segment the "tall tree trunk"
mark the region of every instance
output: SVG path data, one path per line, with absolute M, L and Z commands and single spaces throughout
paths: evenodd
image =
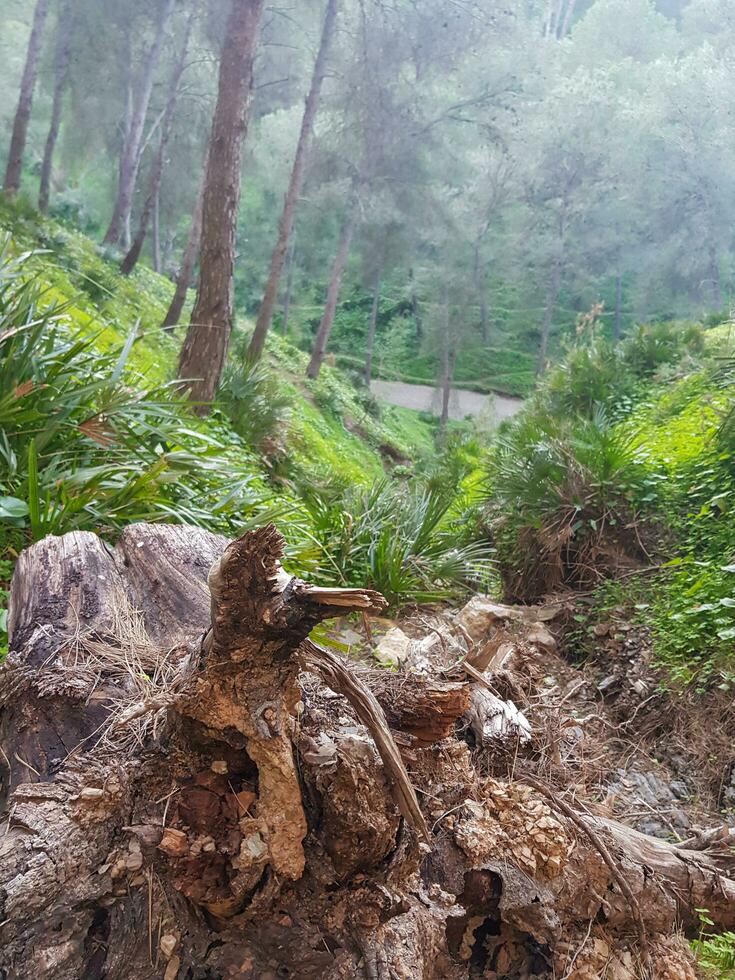
M 423 337 L 423 326 L 416 289 L 415 279 L 413 267 L 409 268 L 410 296 L 411 307 L 415 330 L 415 337 L 417 342 L 421 341 Z
M 448 289 L 445 285 L 444 296 L 444 328 L 442 336 L 442 369 L 440 382 L 441 398 L 441 410 L 439 422 L 439 430 L 441 434 L 445 432 L 449 417 L 449 408 L 456 356 L 456 352 L 451 329 L 451 319 Z
M 207 167 L 205 161 L 186 244 L 183 252 L 173 297 L 162 324 L 163 330 L 170 330 L 179 323 L 185 302 L 200 245 L 202 227 L 203 203 Z
M 16 194 L 20 187 L 23 154 L 25 150 L 27 131 L 31 111 L 43 30 L 49 6 L 49 0 L 37 0 L 35 8 L 20 87 L 20 93 L 14 120 L 3 187 L 4 193 L 9 196 Z
M 356 189 L 353 188 L 343 222 L 336 254 L 331 268 L 324 309 L 314 342 L 312 353 L 306 372 L 308 378 L 315 379 L 319 373 L 324 359 L 336 309 L 341 280 L 347 260 L 356 221 L 357 202 Z
M 293 285 L 293 281 L 295 262 L 296 236 L 295 231 L 291 237 L 291 241 L 287 256 L 287 271 L 286 288 L 283 305 L 282 322 L 282 332 L 284 337 L 288 335 L 289 315 Z
M 47 213 L 50 199 L 50 186 L 54 152 L 60 126 L 63 97 L 67 79 L 71 50 L 73 23 L 73 13 L 71 0 L 64 0 L 59 10 L 57 28 L 54 64 L 54 77 L 51 116 L 41 168 L 38 206 L 41 213 Z
M 479 307 L 479 321 L 481 337 L 484 345 L 488 339 L 488 322 L 485 278 L 481 264 L 479 242 L 476 242 L 474 250 L 474 285 Z
M 150 221 L 157 207 L 165 159 L 165 152 L 172 131 L 176 105 L 181 78 L 185 67 L 189 42 L 196 10 L 192 9 L 187 20 L 180 53 L 172 73 L 161 123 L 161 130 L 158 146 L 150 171 L 147 195 L 140 215 L 138 228 L 134 240 L 121 265 L 121 272 L 126 276 L 132 271 L 140 257 Z
M 269 274 L 255 326 L 247 354 L 249 360 L 254 361 L 260 358 L 271 322 L 277 298 L 279 284 L 293 223 L 295 210 L 303 179 L 307 149 L 318 107 L 321 88 L 326 69 L 327 56 L 334 31 L 338 0 L 327 0 L 319 48 L 304 109 L 300 132 L 290 178 L 279 222 L 276 246 L 272 254 Z
M 380 280 L 381 274 L 379 269 L 375 275 L 373 290 L 373 296 L 370 314 L 366 347 L 366 353 L 364 374 L 367 387 L 370 387 L 372 376 L 372 366 L 374 343 L 376 332 L 379 308 L 380 290 Z
M 567 4 L 561 28 L 558 35 L 559 39 L 565 38 L 569 31 L 577 0 L 567 0 Z
M 158 273 L 161 267 L 160 223 L 160 183 L 156 190 L 151 222 L 151 247 L 152 267 L 154 271 Z
M 619 272 L 616 277 L 615 290 L 615 311 L 613 329 L 613 343 L 616 344 L 620 341 L 621 335 L 621 315 L 622 293 L 622 277 Z
M 112 217 L 104 238 L 104 244 L 117 245 L 128 239 L 134 191 L 138 172 L 145 123 L 154 81 L 156 67 L 164 40 L 166 25 L 173 9 L 175 0 L 162 0 L 153 40 L 144 59 L 138 84 L 132 87 L 132 102 L 130 118 L 126 131 L 121 152 L 118 187 Z
M 709 250 L 709 266 L 712 300 L 715 307 L 718 311 L 722 309 L 723 303 L 720 274 L 716 251 L 714 245 L 710 243 Z
M 544 37 L 556 37 L 558 28 L 562 0 L 548 0 L 546 17 L 545 22 Z
M 249 116 L 249 97 L 259 24 L 264 0 L 231 0 L 219 71 L 218 96 L 210 139 L 204 192 L 199 282 L 191 321 L 179 360 L 179 377 L 189 381 L 189 397 L 199 404 L 198 411 L 207 412 L 206 405 L 215 395 L 225 358 L 232 326 L 233 310 L 232 284 L 236 226 L 241 184 L 241 153 Z
M 562 258 L 560 254 L 554 261 L 550 277 L 540 334 L 540 340 L 535 374 L 540 375 L 545 368 L 549 336 L 552 323 L 561 280 Z

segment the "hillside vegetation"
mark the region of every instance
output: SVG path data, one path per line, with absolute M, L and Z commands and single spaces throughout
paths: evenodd
M 30 209 L 5 203 L 0 218 L 3 234 L 0 258 L 0 443 L 0 569 L 5 587 L 20 548 L 46 534 L 86 528 L 113 537 L 124 524 L 139 520 L 188 522 L 231 536 L 257 523 L 276 518 L 287 539 L 290 568 L 303 572 L 318 570 L 321 579 L 341 585 L 370 578 L 391 600 L 444 597 L 487 575 L 488 545 L 471 541 L 472 522 L 457 505 L 458 486 L 476 463 L 478 449 L 458 432 L 450 438 L 445 467 L 434 463 L 435 425 L 408 410 L 379 406 L 366 389 L 354 386 L 339 370 L 326 366 L 317 381 L 303 380 L 306 355 L 275 335 L 269 338 L 266 362 L 250 368 L 242 361 L 247 325 L 236 331 L 217 406 L 205 420 L 193 414 L 173 381 L 180 338 L 159 328 L 173 287 L 166 279 L 141 266 L 128 278 L 120 276 L 105 252 L 75 230 L 40 218 Z
M 714 682 L 728 689 L 733 681 L 735 629 L 735 508 L 733 459 L 735 424 L 735 335 L 729 322 L 706 330 L 693 324 L 673 322 L 636 328 L 617 348 L 607 343 L 593 324 L 557 367 L 550 371 L 517 419 L 508 425 L 491 454 L 487 485 L 492 531 L 507 597 L 529 602 L 563 589 L 581 590 L 591 598 L 588 612 L 580 614 L 576 639 L 581 651 L 595 646 L 595 626 L 612 608 L 627 607 L 634 622 L 644 624 L 651 633 L 655 661 L 673 687 L 705 689 Z

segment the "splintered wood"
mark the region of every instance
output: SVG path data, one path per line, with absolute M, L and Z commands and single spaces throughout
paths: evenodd
M 4 830 L 0 837 L 0 879 L 3 883 L 0 970 L 9 979 L 40 976 L 53 980 L 172 980 L 186 976 L 316 980 L 443 980 L 547 978 L 627 980 L 641 975 L 643 929 L 648 937 L 651 969 L 661 980 L 692 980 L 691 961 L 676 929 L 697 930 L 699 907 L 721 928 L 735 927 L 735 863 L 723 833 L 693 836 L 688 848 L 649 838 L 622 824 L 577 809 L 573 794 L 523 782 L 539 746 L 524 658 L 531 648 L 547 658 L 555 642 L 549 627 L 558 607 L 518 608 L 477 596 L 446 627 L 432 625 L 416 640 L 399 629 L 391 636 L 391 670 L 369 669 L 313 645 L 308 634 L 325 618 L 382 612 L 386 603 L 372 590 L 318 588 L 287 575 L 279 565 L 284 541 L 271 524 L 231 542 L 194 528 L 134 525 L 110 549 L 91 533 L 76 533 L 35 543 L 19 559 L 11 590 L 10 651 L 0 677 Z M 488 777 L 488 761 L 510 747 L 503 773 Z

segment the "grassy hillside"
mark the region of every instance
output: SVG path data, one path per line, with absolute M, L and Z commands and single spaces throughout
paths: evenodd
M 638 329 L 617 349 L 594 336 L 585 338 L 549 376 L 535 397 L 507 430 L 492 455 L 488 492 L 506 591 L 515 598 L 530 599 L 568 586 L 590 593 L 589 612 L 581 615 L 577 638 L 581 653 L 595 646 L 595 626 L 614 608 L 627 608 L 631 619 L 649 630 L 655 660 L 674 689 L 731 685 L 735 679 L 735 364 L 732 329 L 728 324 L 707 330 L 691 324 L 660 324 Z
M 447 448 L 445 465 L 435 460 L 435 427 L 416 413 L 380 406 L 364 388 L 355 387 L 340 371 L 326 365 L 316 382 L 305 380 L 306 355 L 279 337 L 270 337 L 264 362 L 253 372 L 243 364 L 248 324 L 237 324 L 218 401 L 206 420 L 193 415 L 173 379 L 184 327 L 168 335 L 159 328 L 173 288 L 166 279 L 141 266 L 127 279 L 118 274 L 115 258 L 72 229 L 41 219 L 32 209 L 2 203 L 0 210 L 0 588 L 5 590 L 19 550 L 45 534 L 85 528 L 112 538 L 125 523 L 137 520 L 187 521 L 232 536 L 255 523 L 274 518 L 286 537 L 290 568 L 336 584 L 362 582 L 382 588 L 392 601 L 448 595 L 486 572 L 487 546 L 471 544 L 473 521 L 466 518 L 462 480 L 476 464 L 478 447 Z

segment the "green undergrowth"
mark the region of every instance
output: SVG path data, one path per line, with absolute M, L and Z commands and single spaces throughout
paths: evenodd
M 305 379 L 306 355 L 278 336 L 269 337 L 265 359 L 253 370 L 243 359 L 250 324 L 237 324 L 221 390 L 211 413 L 203 420 L 192 413 L 174 377 L 183 328 L 166 335 L 160 328 L 173 285 L 143 266 L 126 279 L 117 272 L 118 258 L 72 229 L 42 218 L 21 203 L 0 203 L 0 647 L 3 643 L 8 580 L 20 549 L 46 534 L 86 528 L 112 539 L 126 523 L 144 520 L 192 523 L 231 536 L 267 520 L 275 520 L 287 541 L 286 563 L 289 570 L 335 584 L 384 586 L 393 605 L 422 598 L 444 598 L 458 594 L 485 576 L 490 554 L 486 544 L 475 545 L 476 514 L 470 512 L 465 484 L 481 450 L 468 442 L 465 426 L 451 426 L 452 438 L 436 461 L 436 421 L 409 411 L 379 405 L 367 390 L 327 364 L 315 382 Z M 334 525 L 317 518 L 315 499 L 329 500 Z M 339 562 L 330 553 L 338 537 L 343 543 Z
M 592 589 L 590 610 L 577 632 L 579 652 L 594 651 L 594 623 L 603 621 L 614 607 L 650 631 L 654 659 L 672 690 L 730 688 L 735 680 L 735 365 L 729 325 L 706 330 L 692 324 L 657 324 L 637 329 L 617 349 L 595 336 L 583 338 L 548 376 L 521 416 L 507 427 L 491 457 L 487 483 L 494 539 L 506 590 L 516 598 L 535 598 L 561 587 Z

